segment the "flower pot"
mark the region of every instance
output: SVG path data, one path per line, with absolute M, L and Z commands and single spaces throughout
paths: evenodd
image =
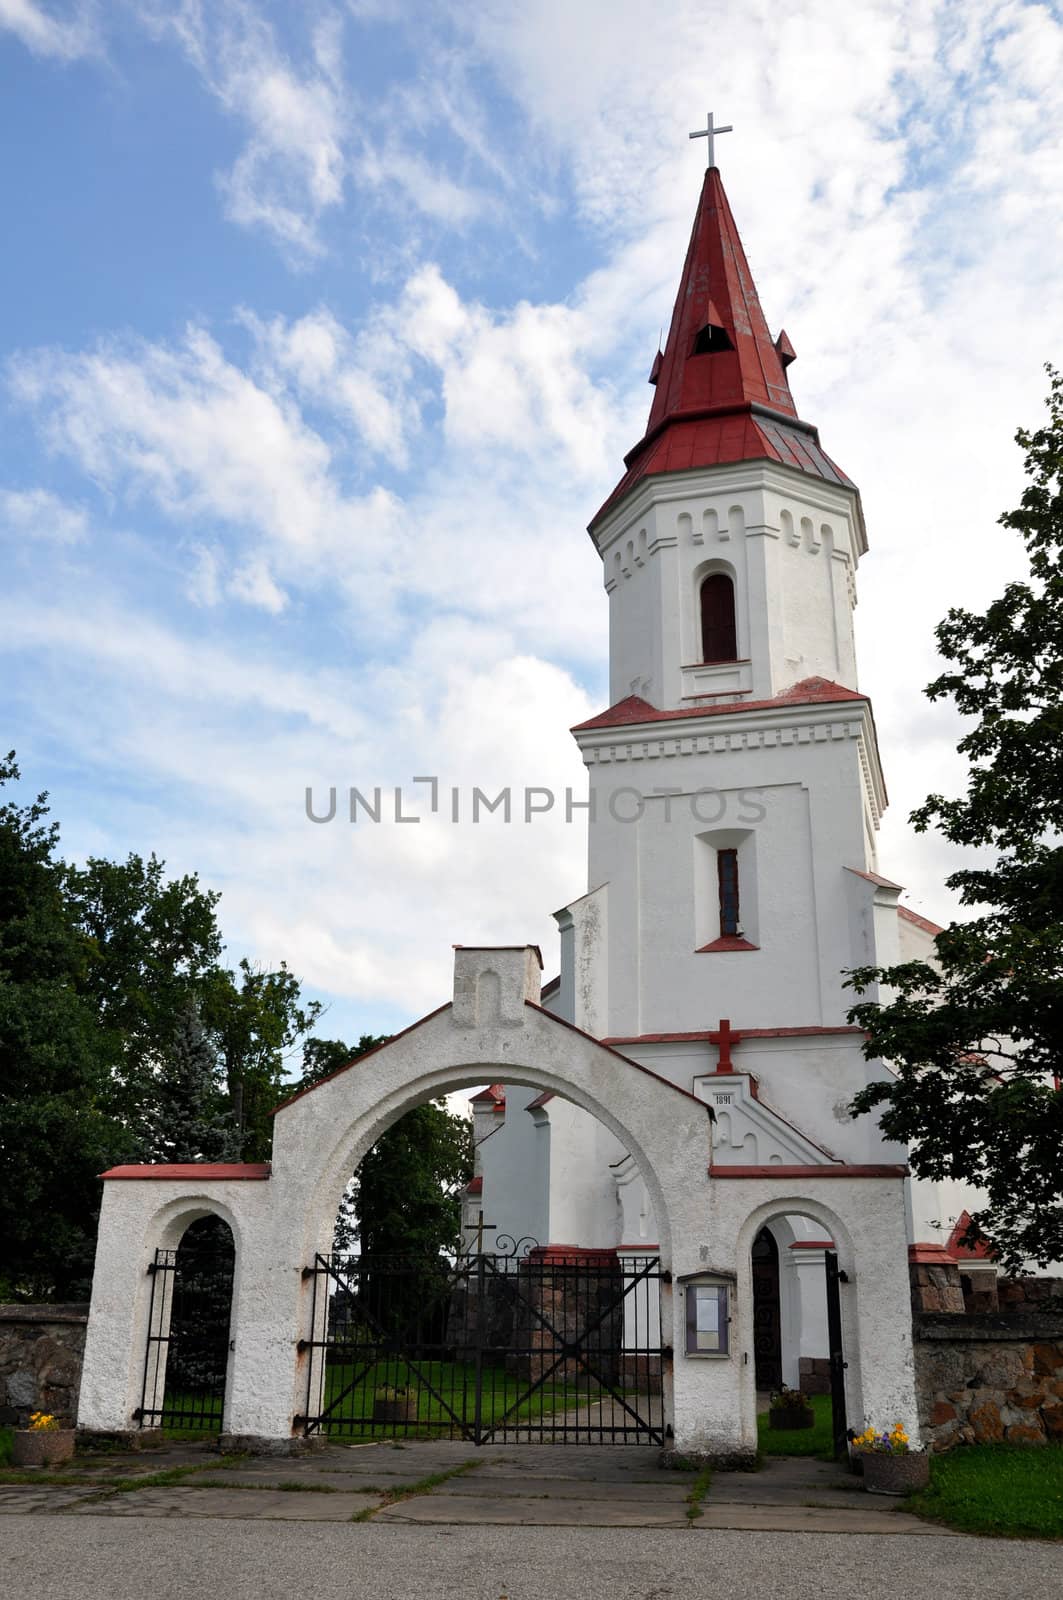
M 865 1488 L 869 1493 L 903 1496 L 926 1486 L 929 1480 L 929 1456 L 924 1452 L 918 1451 L 895 1454 L 885 1452 L 863 1451 L 861 1455 Z
M 373 1403 L 373 1422 L 389 1424 L 417 1421 L 418 1399 L 416 1393 L 406 1397 L 386 1399 L 376 1398 Z
M 769 1427 L 774 1430 L 784 1430 L 789 1431 L 814 1427 L 815 1415 L 811 1407 L 802 1406 L 776 1407 L 769 1410 Z
M 63 1429 L 16 1430 L 13 1436 L 11 1462 L 14 1467 L 43 1467 L 57 1465 L 67 1462 L 74 1456 L 75 1429 Z

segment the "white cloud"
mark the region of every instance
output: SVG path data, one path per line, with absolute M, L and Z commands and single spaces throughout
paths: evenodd
M 586 696 L 560 668 L 535 657 L 498 655 L 496 637 L 456 623 L 429 627 L 412 641 L 409 656 L 390 664 L 319 671 L 281 669 L 263 655 L 181 636 L 111 605 L 104 590 L 94 590 L 89 605 L 20 605 L 0 600 L 0 651 L 63 658 L 68 689 L 40 706 L 41 726 L 100 774 L 129 769 L 151 802 L 124 833 L 122 848 L 156 847 L 174 871 L 194 870 L 223 893 L 222 918 L 229 939 L 268 962 L 286 958 L 303 980 L 343 997 L 415 1012 L 436 1005 L 448 986 L 452 942 L 554 941 L 550 910 L 580 891 L 583 866 L 582 829 L 566 823 L 562 803 L 536 823 L 468 820 L 473 785 L 492 795 L 512 783 L 519 817 L 524 785 L 585 791 L 585 774 L 565 729 L 592 709 Z M 404 788 L 404 812 L 423 815 L 417 825 L 346 821 L 345 789 L 383 790 L 383 817 L 393 817 L 393 789 Z M 340 790 L 337 820 L 317 827 L 304 814 L 304 789 L 310 784 L 320 807 L 331 784 Z M 410 783 L 415 774 L 438 775 L 441 810 L 431 815 L 427 789 Z M 453 787 L 459 789 L 462 822 L 450 822 Z
M 182 0 L 174 7 L 153 4 L 137 14 L 155 33 L 175 37 L 217 100 L 247 128 L 247 142 L 230 170 L 218 177 L 229 216 L 239 225 L 264 228 L 287 250 L 294 263 L 305 263 L 323 253 L 319 227 L 325 214 L 342 203 L 346 162 L 340 28 L 335 19 L 326 17 L 313 28 L 307 60 L 295 64 L 280 47 L 271 24 L 246 0 Z
M 41 56 L 69 60 L 95 52 L 98 47 L 92 7 L 86 4 L 75 5 L 67 18 L 60 18 L 34 0 L 0 0 L 0 29 L 13 32 L 32 53 Z
M 237 597 L 274 615 L 280 613 L 287 604 L 287 597 L 276 583 L 266 563 L 261 559 L 252 559 L 234 572 L 231 582 L 231 592 Z
M 264 364 L 268 382 L 291 383 L 301 399 L 333 409 L 353 429 L 367 450 L 402 468 L 408 463 L 407 436 L 419 426 L 419 409 L 410 387 L 409 353 L 380 318 L 370 320 L 355 341 L 329 310 L 322 309 L 290 322 L 275 317 L 266 323 L 246 311 L 241 318 L 257 340 L 259 360 Z
M 36 488 L 31 490 L 0 490 L 0 524 L 8 533 L 29 539 L 44 539 L 73 545 L 86 537 L 88 518 L 83 508 L 66 502 L 48 490 Z
M 873 549 L 859 576 L 862 683 L 873 695 L 893 804 L 882 837 L 882 865 L 930 916 L 949 909 L 939 883 L 954 856 L 904 822 L 929 787 L 959 786 L 955 719 L 920 696 L 934 669 L 932 627 L 951 603 L 983 605 L 1021 565 L 1015 542 L 994 524 L 1022 487 L 1012 427 L 1040 419 L 1043 361 L 1063 344 L 1059 295 L 1063 23 L 1049 7 L 1003 0 L 859 0 L 840 23 L 835 0 L 674 5 L 666 27 L 648 27 L 643 0 L 531 0 L 519 8 L 488 0 L 450 17 L 517 102 L 523 123 L 500 115 L 471 66 L 454 74 L 439 47 L 435 7 L 403 36 L 416 45 L 410 79 L 373 102 L 359 176 L 404 209 L 432 210 L 476 241 L 480 189 L 463 183 L 436 197 L 435 117 L 521 210 L 552 188 L 594 269 L 535 301 L 520 267 L 494 265 L 475 290 L 438 241 L 429 262 L 408 229 L 406 280 L 354 320 L 327 306 L 282 316 L 270 305 L 242 314 L 253 345 L 245 364 L 203 327 L 174 342 L 106 341 L 92 352 L 31 351 L 14 365 L 16 388 L 60 450 L 129 509 L 160 507 L 183 531 L 187 590 L 208 611 L 240 598 L 287 649 L 301 608 L 315 620 L 337 594 L 351 610 L 337 625 L 342 662 L 333 673 L 282 669 L 264 646 L 246 654 L 183 640 L 117 604 L 95 626 L 76 614 L 12 613 L 11 643 L 88 665 L 70 741 L 118 772 L 145 762 L 154 794 L 172 780 L 198 799 L 199 815 L 161 809 L 168 851 L 226 886 L 226 909 L 264 960 L 286 955 L 314 982 L 414 1011 L 439 998 L 452 939 L 518 940 L 550 933 L 545 912 L 584 885 L 580 829 L 546 831 L 313 828 L 300 815 L 302 781 L 394 783 L 426 770 L 452 781 L 580 781 L 565 728 L 595 706 L 557 661 L 600 671 L 606 646 L 600 570 L 581 527 L 616 479 L 649 409 L 645 379 L 659 324 L 669 319 L 704 149 L 686 140 L 708 103 L 737 128 L 719 146 L 729 190 L 771 324 L 785 322 L 801 357 L 791 374 L 802 410 L 862 489 Z M 227 191 L 235 216 L 266 227 L 306 259 L 321 249 L 323 220 L 340 212 L 350 140 L 334 34 L 295 66 L 244 6 L 185 7 L 170 21 L 215 94 L 249 131 Z M 379 129 L 396 105 L 410 115 L 399 144 Z M 397 489 L 375 487 L 383 468 L 408 474 Z M 503 173 L 489 159 L 501 147 L 516 152 Z

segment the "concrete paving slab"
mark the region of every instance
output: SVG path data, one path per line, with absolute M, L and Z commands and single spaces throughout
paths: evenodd
M 68 1514 L 91 1514 L 107 1517 L 191 1517 L 211 1519 L 234 1519 L 345 1522 L 362 1510 L 380 1505 L 380 1496 L 352 1493 L 320 1495 L 275 1490 L 247 1491 L 224 1489 L 194 1489 L 178 1486 L 142 1490 L 116 1496 L 112 1499 L 78 1504 L 68 1508 Z
M 395 1487 L 398 1482 L 408 1481 L 403 1478 L 393 1478 L 385 1474 L 336 1472 L 313 1474 L 298 1474 L 280 1469 L 267 1473 L 251 1473 L 242 1467 L 224 1471 L 202 1473 L 202 1482 L 213 1487 L 238 1489 L 246 1486 L 247 1490 L 263 1491 L 271 1489 L 285 1489 L 292 1484 L 300 1486 L 294 1492 L 312 1493 L 319 1492 L 370 1492 L 377 1488 Z
M 461 1478 L 456 1477 L 448 1482 L 442 1492 L 483 1499 L 496 1497 L 538 1499 L 545 1497 L 599 1501 L 613 1499 L 674 1502 L 685 1504 L 690 1486 L 665 1480 L 659 1483 L 607 1483 L 552 1477 L 502 1478 L 478 1471 Z
M 847 1511 L 830 1508 L 793 1507 L 765 1505 L 703 1504 L 703 1515 L 690 1524 L 696 1530 L 724 1530 L 758 1532 L 807 1533 L 942 1536 L 941 1528 L 900 1512 L 884 1515 L 861 1508 Z
M 890 1502 L 878 1500 L 870 1504 L 861 1479 L 825 1463 L 812 1462 L 802 1463 L 794 1457 L 754 1473 L 714 1473 L 707 1498 L 713 1503 L 804 1506 L 810 1504 L 841 1509 L 851 1509 L 858 1506 L 870 1512 L 876 1510 L 887 1512 L 893 1509 Z
M 7 1485 L 0 1488 L 0 1514 L 20 1513 L 25 1514 L 47 1514 L 62 1511 L 75 1504 L 93 1491 L 87 1488 L 39 1485 Z
M 650 1528 L 686 1526 L 685 1507 L 682 1503 L 614 1498 L 598 1500 L 554 1496 L 532 1499 L 516 1495 L 487 1499 L 442 1491 L 386 1506 L 373 1519 L 374 1523 L 435 1524 L 450 1526 L 524 1526 L 635 1527 Z

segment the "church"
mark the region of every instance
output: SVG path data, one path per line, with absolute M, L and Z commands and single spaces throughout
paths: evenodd
M 341 1379 L 353 1358 L 344 1305 L 368 1304 L 355 1279 L 374 1264 L 338 1265 L 331 1253 L 338 1203 L 363 1156 L 405 1111 L 443 1095 L 472 1092 L 476 1159 L 463 1207 L 471 1246 L 443 1271 L 447 1315 L 427 1356 L 423 1338 L 397 1347 L 419 1378 L 419 1409 L 396 1427 L 453 1430 L 468 1439 L 620 1438 L 736 1466 L 756 1460 L 758 1392 L 785 1384 L 834 1390 L 837 1449 L 846 1424 L 918 1428 L 908 1272 L 911 1245 L 940 1249 L 966 1203 L 960 1191 L 911 1181 L 904 1150 L 847 1109 L 858 1090 L 890 1069 L 864 1059 L 862 1032 L 849 1024 L 845 970 L 932 954 L 936 927 L 900 904 L 901 888 L 880 872 L 875 839 L 887 798 L 871 705 L 858 687 L 853 630 L 857 567 L 868 547 L 859 492 L 798 413 L 787 377 L 796 352 L 785 332 L 770 334 L 711 148 L 667 341 L 652 363 L 650 417 L 618 484 L 590 523 L 610 605 L 610 706 L 572 730 L 588 772 L 588 889 L 558 911 L 562 971 L 544 986 L 537 948 L 455 946 L 452 995 L 424 1018 L 276 1109 L 271 1162 L 114 1167 L 105 1177 L 79 1413 L 81 1427 L 99 1432 L 160 1427 L 169 1417 L 165 1371 L 181 1341 L 172 1309 L 182 1282 L 182 1240 L 200 1218 L 221 1217 L 231 1234 L 232 1302 L 209 1416 L 241 1448 L 278 1448 L 381 1426 L 357 1383 Z M 491 1330 L 483 1284 L 505 1236 L 498 1303 L 519 1308 L 523 1384 L 485 1417 L 484 1361 L 491 1357 L 503 1385 L 516 1348 Z M 607 1400 L 558 1398 L 544 1374 L 593 1377 Z M 388 1372 L 395 1340 L 362 1350 L 358 1372 Z M 439 1272 L 411 1290 L 413 1305 L 438 1292 Z M 461 1339 L 450 1328 L 457 1305 L 475 1313 Z M 607 1296 L 588 1307 L 585 1283 Z
M 722 1177 L 742 1171 L 903 1163 L 906 1151 L 883 1140 L 872 1117 L 850 1118 L 852 1096 L 888 1069 L 863 1059 L 861 1030 L 849 1025 L 845 969 L 932 957 L 936 926 L 900 903 L 901 887 L 880 874 L 875 838 L 887 797 L 871 704 L 859 690 L 853 628 L 857 567 L 869 548 L 859 492 L 798 413 L 787 376 L 796 353 L 785 331 L 770 333 L 717 166 L 706 170 L 665 347 L 648 376 L 654 391 L 645 433 L 626 457 L 624 475 L 589 525 L 610 603 L 610 707 L 572 730 L 590 777 L 588 891 L 558 912 L 562 973 L 542 991 L 549 1011 L 706 1102 L 713 1112 L 712 1164 Z M 609 1248 L 636 1259 L 658 1250 L 658 1228 L 646 1186 L 630 1153 L 599 1121 L 567 1100 L 496 1082 L 473 1097 L 476 1167 L 464 1201 L 468 1238 L 482 1215 L 506 1234 L 573 1250 Z M 827 1387 L 824 1253 L 835 1245 L 813 1218 L 783 1211 L 760 1228 L 752 1247 L 757 1389 Z M 908 1241 L 946 1242 L 969 1201 L 960 1185 L 907 1181 Z

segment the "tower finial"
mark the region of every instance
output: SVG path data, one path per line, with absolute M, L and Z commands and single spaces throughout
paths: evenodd
M 715 167 L 715 137 L 733 130 L 733 125 L 718 127 L 714 125 L 714 115 L 711 111 L 707 113 L 707 125 L 705 129 L 689 132 L 689 139 L 707 137 L 707 168 Z

